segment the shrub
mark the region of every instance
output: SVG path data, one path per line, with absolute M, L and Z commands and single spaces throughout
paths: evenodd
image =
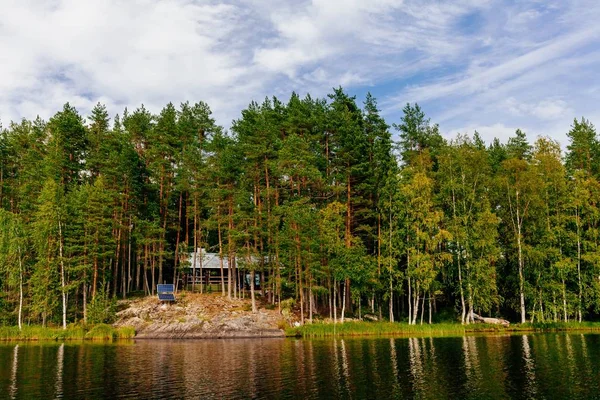
M 278 319 L 277 325 L 278 329 L 284 330 L 285 331 L 289 326 L 286 320 L 284 319 L 280 319 L 279 321 Z
M 112 339 L 116 338 L 117 334 L 116 330 L 112 326 L 105 324 L 98 324 L 93 327 L 85 336 L 86 339 L 113 340 Z
M 89 304 L 87 310 L 87 315 L 88 323 L 93 324 L 109 324 L 115 321 L 117 309 L 117 302 L 116 298 L 110 299 L 106 290 L 102 290 L 95 296 Z
M 116 334 L 116 338 L 121 339 L 129 339 L 134 337 L 136 333 L 134 328 L 132 327 L 122 327 L 117 329 Z
M 289 298 L 282 301 L 281 302 L 281 314 L 287 318 L 289 318 L 292 312 L 292 310 L 295 304 L 295 299 L 293 298 Z

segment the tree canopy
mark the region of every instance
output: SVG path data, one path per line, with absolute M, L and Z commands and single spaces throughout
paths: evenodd
M 407 104 L 399 121 L 385 122 L 371 93 L 361 102 L 339 87 L 324 99 L 292 95 L 286 102 L 274 97 L 248 104 L 228 132 L 216 123 L 206 102 L 168 104 L 156 115 L 143 107 L 111 117 L 105 105 L 97 104 L 86 119 L 68 103 L 48 121 L 23 119 L 0 130 L 0 324 L 105 322 L 114 300 L 136 292 L 153 294 L 158 283 L 182 283 L 195 249 L 205 248 L 232 262 L 225 279 L 218 289 L 224 297 L 250 296 L 254 301 L 258 295 L 275 306 L 293 297 L 303 321 L 329 317 L 336 320 L 368 313 L 413 323 L 433 322 L 447 309 L 462 323 L 473 322 L 473 314 L 502 315 L 518 321 L 579 320 L 596 317 L 600 310 L 600 146 L 594 125 L 584 118 L 573 121 L 565 154 L 554 140 L 540 136 L 532 144 L 521 129 L 504 143 L 497 139 L 486 145 L 477 132 L 445 139 L 418 104 Z M 247 274 L 252 282 L 260 274 L 260 291 L 242 284 Z M 205 290 L 194 285 L 186 290 Z

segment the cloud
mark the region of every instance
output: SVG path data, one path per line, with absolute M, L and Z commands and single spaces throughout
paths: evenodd
M 511 2 L 504 0 L 460 0 L 449 2 L 430 0 L 302 0 L 287 2 L 272 0 L 106 0 L 94 2 L 71 0 L 2 0 L 3 18 L 0 23 L 0 115 L 3 121 L 38 115 L 48 119 L 68 100 L 86 116 L 97 101 L 105 103 L 112 114 L 144 104 L 155 113 L 168 102 L 207 101 L 220 124 L 227 126 L 251 100 L 260 100 L 273 94 L 284 99 L 293 91 L 322 97 L 338 84 L 361 96 L 368 90 L 374 92 L 390 122 L 399 120 L 403 104 L 418 101 L 427 113 L 447 131 L 462 127 L 504 135 L 518 126 L 561 136 L 574 116 L 586 115 L 593 119 L 600 95 L 596 75 L 600 65 L 599 28 L 595 21 L 600 17 L 600 4 L 593 0 Z
M 488 145 L 492 142 L 494 138 L 498 138 L 501 142 L 506 143 L 508 139 L 515 134 L 517 127 L 506 126 L 505 124 L 499 123 L 491 125 L 471 125 L 453 129 L 444 132 L 443 135 L 448 140 L 456 138 L 457 134 L 465 134 L 472 135 L 476 131 L 479 133 L 481 137 Z
M 508 59 L 504 62 L 494 66 L 485 68 L 475 67 L 471 73 L 466 76 L 445 78 L 437 83 L 415 86 L 403 94 L 424 101 L 452 96 L 458 94 L 462 96 L 493 90 L 504 82 L 536 68 L 541 65 L 552 61 L 573 51 L 576 47 L 596 40 L 600 33 L 600 26 L 594 25 L 593 27 L 582 29 L 557 40 L 553 41 L 520 56 Z
M 450 71 L 415 81 L 385 98 L 382 103 L 386 115 L 395 115 L 407 101 L 420 103 L 434 121 L 439 122 L 445 131 L 477 131 L 490 135 L 495 132 L 500 139 L 507 139 L 516 128 L 521 128 L 528 132 L 532 142 L 539 135 L 549 135 L 564 145 L 568 143 L 566 136 L 573 118 L 584 115 L 592 120 L 597 113 L 594 106 L 600 99 L 596 74 L 600 64 L 600 47 L 597 39 L 600 35 L 600 29 L 594 22 L 600 15 L 600 4 L 588 1 L 545 2 L 530 1 L 515 3 L 496 2 L 502 7 L 485 10 L 482 19 L 486 22 L 469 38 L 474 42 L 480 38 L 481 46 L 463 53 L 463 62 Z
M 544 120 L 568 119 L 573 114 L 573 110 L 569 107 L 565 101 L 560 99 L 545 99 L 535 103 L 520 103 L 514 98 L 509 98 L 505 101 L 505 105 L 508 111 L 514 115 L 521 116 L 532 116 Z
M 98 2 L 84 2 L 73 0 L 55 1 L 51 7 L 40 7 L 42 2 L 4 1 L 3 10 L 10 10 L 0 29 L 0 48 L 4 48 L 0 71 L 4 78 L 0 84 L 0 111 L 13 117 L 29 116 L 35 109 L 47 118 L 67 100 L 85 110 L 102 97 L 113 107 L 134 106 L 145 102 L 156 109 L 170 100 L 203 99 L 218 107 L 229 103 L 220 93 L 226 91 L 232 94 L 254 86 L 249 76 L 253 73 L 244 64 L 250 54 L 246 42 L 253 40 L 244 34 L 244 11 L 233 5 L 202 3 L 179 0 L 170 2 L 113 0 Z

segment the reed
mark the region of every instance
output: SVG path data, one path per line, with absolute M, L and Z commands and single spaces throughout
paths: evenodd
M 129 327 L 117 328 L 104 324 L 85 327 L 80 325 L 70 325 L 65 329 L 53 327 L 44 327 L 35 325 L 31 326 L 25 326 L 20 330 L 15 326 L 0 326 L 0 341 L 56 341 L 79 340 L 103 340 L 126 339 L 135 337 L 135 330 Z
M 600 331 L 600 322 L 585 321 L 581 322 L 572 321 L 570 322 L 542 322 L 519 324 L 512 325 L 505 329 L 509 331 L 535 331 L 539 332 L 568 331 Z
M 412 325 L 405 323 L 375 322 L 351 321 L 343 323 L 315 323 L 293 328 L 289 328 L 286 332 L 287 336 L 306 337 L 347 336 L 357 336 L 370 335 L 374 336 L 383 335 L 399 335 L 422 334 L 426 335 L 435 333 L 442 334 L 465 334 L 465 327 L 459 324 L 445 323 L 436 324 Z
M 508 327 L 488 324 L 475 324 L 463 325 L 456 323 L 442 323 L 409 325 L 405 323 L 350 321 L 343 323 L 335 323 L 318 322 L 297 327 L 293 327 L 286 330 L 286 335 L 294 337 L 315 338 L 335 336 L 384 336 L 388 335 L 405 336 L 414 335 L 437 336 L 460 335 L 472 333 L 549 332 L 574 331 L 600 331 L 600 322 L 560 322 L 515 324 Z

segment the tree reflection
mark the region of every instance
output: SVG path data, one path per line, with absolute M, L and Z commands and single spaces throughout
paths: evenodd
M 9 397 L 14 400 L 16 397 L 18 385 L 17 384 L 18 359 L 19 346 L 18 344 L 14 346 L 13 355 L 13 360 L 11 373 L 11 377 L 9 391 Z
M 530 340 L 528 335 L 524 335 L 521 337 L 522 341 L 522 355 L 524 362 L 524 369 L 526 380 L 526 387 L 524 388 L 529 398 L 537 398 L 537 389 L 536 378 L 535 363 L 533 357 L 532 359 Z
M 55 389 L 56 397 L 59 398 L 63 397 L 63 381 L 64 359 L 64 342 L 59 347 L 57 353 L 57 367 L 56 378 Z

